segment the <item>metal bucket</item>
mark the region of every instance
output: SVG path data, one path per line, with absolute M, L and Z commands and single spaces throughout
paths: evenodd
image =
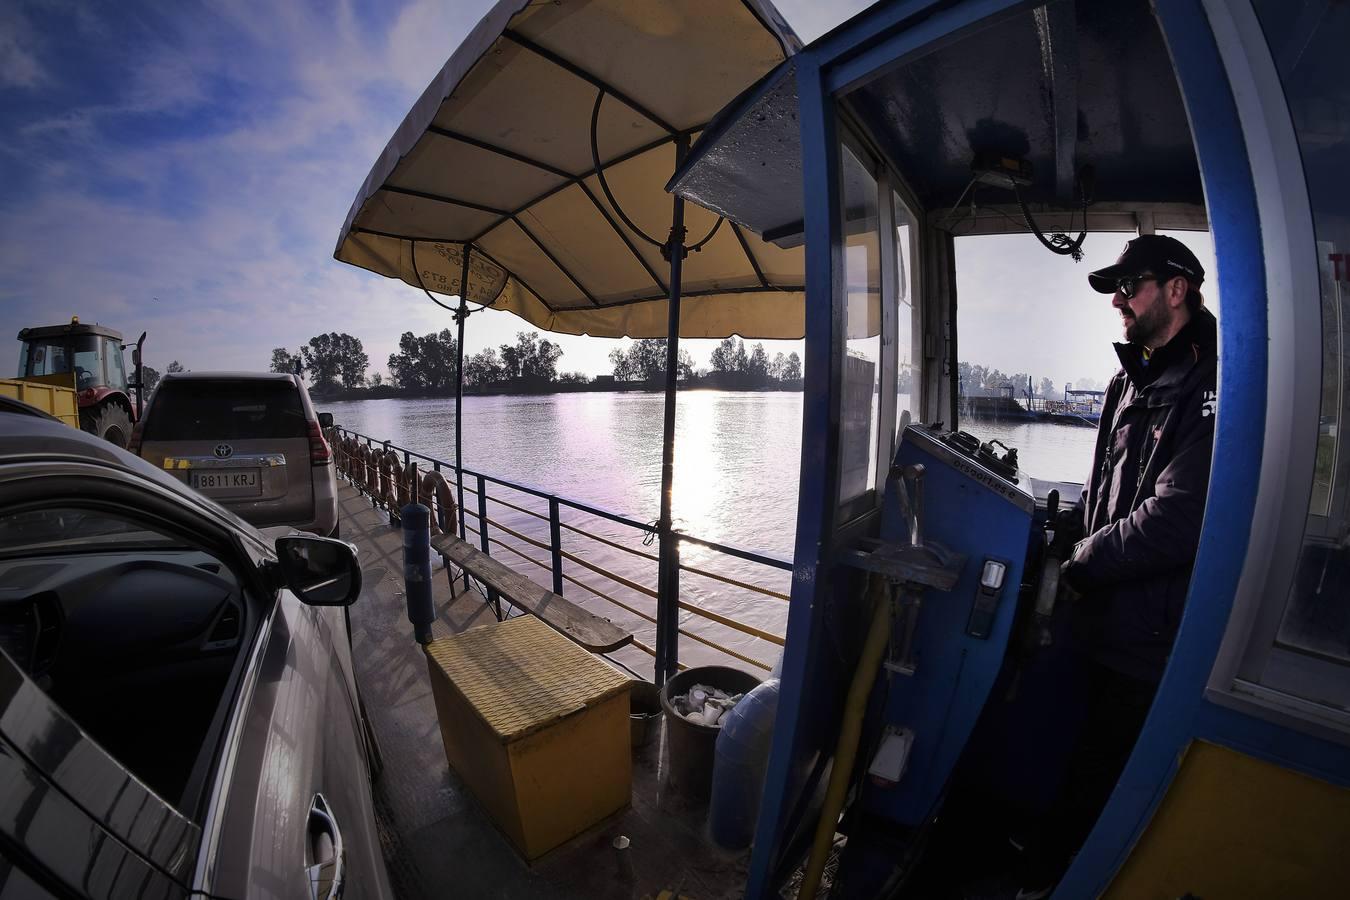
M 647 747 L 659 731 L 659 723 L 662 713 L 659 690 L 654 683 L 635 680 L 630 690 L 630 722 L 631 746 L 635 750 Z
M 671 699 L 686 692 L 695 685 L 702 684 L 733 694 L 750 692 L 761 682 L 760 678 L 740 670 L 721 666 L 710 666 L 689 669 L 676 675 L 666 682 L 660 694 L 661 705 L 665 715 L 669 764 L 668 769 L 670 786 L 691 799 L 706 801 L 710 795 L 717 735 L 721 732 L 720 726 L 691 723 L 679 714 L 672 705 Z

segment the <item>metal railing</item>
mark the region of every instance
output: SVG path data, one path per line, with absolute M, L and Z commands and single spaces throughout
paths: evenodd
M 608 509 L 507 479 L 461 468 L 450 462 L 334 425 L 328 432 L 339 472 L 377 506 L 387 509 L 393 518 L 405 503 L 422 501 L 432 508 L 433 530 L 456 534 L 467 542 L 471 535 L 480 550 L 491 555 L 494 547 L 548 573 L 550 590 L 578 601 L 577 591 L 616 608 L 641 623 L 634 632 L 654 626 L 655 646 L 634 638 L 633 647 L 656 659 L 677 659 L 681 636 L 765 672 L 773 665 L 742 650 L 782 647 L 783 635 L 681 597 L 681 578 L 656 579 L 659 554 L 625 545 L 617 534 L 603 535 L 577 521 L 564 521 L 564 511 L 615 525 L 648 543 L 658 533 L 656 523 L 646 523 Z M 678 570 L 721 592 L 731 589 L 752 598 L 785 603 L 790 595 L 701 565 L 678 562 Z M 791 560 L 675 531 L 677 550 L 685 544 L 780 572 L 791 571 Z M 621 552 L 642 565 L 651 564 L 651 579 L 667 587 L 668 597 L 636 575 L 617 572 L 585 557 L 586 550 L 598 546 Z M 671 606 L 701 621 L 694 631 L 694 618 L 674 630 L 674 647 L 664 647 L 663 630 L 657 626 Z M 485 595 L 500 620 L 501 600 L 488 588 Z M 564 547 L 563 534 L 587 542 L 584 546 Z M 736 641 L 749 645 L 739 650 L 726 644 Z M 470 587 L 469 574 L 463 573 L 465 589 Z M 531 501 L 542 508 L 529 509 Z

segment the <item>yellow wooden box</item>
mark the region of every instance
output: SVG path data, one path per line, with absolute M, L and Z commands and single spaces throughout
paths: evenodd
M 523 616 L 431 642 L 426 648 L 429 673 L 447 759 L 491 817 L 527 860 L 536 858 L 629 804 L 631 791 L 628 678 L 567 639 L 533 616 Z

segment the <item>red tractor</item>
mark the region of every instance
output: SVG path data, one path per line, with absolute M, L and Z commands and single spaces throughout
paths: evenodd
M 123 358 L 124 346 L 120 332 L 97 324 L 84 325 L 74 316 L 69 324 L 26 328 L 18 333 L 21 342 L 19 379 L 73 387 L 77 394 L 80 424 L 83 430 L 100 436 L 121 447 L 125 447 L 143 406 L 141 350 L 145 337 L 144 332 L 136 343 L 133 353 L 134 379 L 129 381 Z M 136 403 L 132 403 L 129 392 L 135 389 Z

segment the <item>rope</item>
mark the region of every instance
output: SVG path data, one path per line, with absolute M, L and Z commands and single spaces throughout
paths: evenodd
M 789 595 L 774 591 L 698 568 L 681 564 L 680 569 L 753 592 L 785 601 L 790 601 Z
M 678 601 L 678 607 L 706 619 L 779 646 L 785 646 L 784 638 L 742 623 L 683 601 Z M 654 599 L 659 599 L 656 591 L 603 568 L 566 551 L 560 551 L 561 556 L 619 584 Z M 507 533 L 533 546 L 551 552 L 552 548 L 489 519 L 488 521 Z M 552 566 L 541 562 L 494 538 L 489 538 L 489 543 L 495 543 L 542 568 L 552 572 Z M 598 594 L 649 621 L 655 621 L 606 595 L 601 594 L 583 583 L 577 581 L 564 573 L 563 577 Z
M 651 561 L 659 561 L 659 556 L 633 549 L 568 524 L 560 522 L 560 526 L 595 541 Z
M 785 646 L 785 639 L 772 634 L 740 623 L 716 613 L 711 612 L 683 601 L 677 602 L 679 608 L 746 634 L 754 636 L 780 646 Z
M 489 538 L 489 544 L 495 544 L 532 563 L 542 568 L 551 572 L 551 566 L 533 558 L 524 553 L 520 550 L 495 538 Z
M 590 585 L 564 573 L 563 578 L 599 597 L 604 599 L 640 618 L 653 624 L 657 623 L 656 618 L 626 604 Z
M 550 521 L 550 517 L 497 498 L 488 495 L 487 501 L 499 504 L 522 513 L 544 521 Z
M 656 591 L 611 572 L 574 555 L 566 551 L 561 551 L 561 556 L 633 590 L 656 599 L 658 595 Z
M 729 655 L 737 659 L 768 671 L 773 670 L 771 666 L 706 639 L 696 634 L 679 628 L 678 633 Z
M 543 550 L 552 551 L 552 547 L 518 532 L 488 517 L 486 522 L 495 526 L 500 530 L 529 544 Z

